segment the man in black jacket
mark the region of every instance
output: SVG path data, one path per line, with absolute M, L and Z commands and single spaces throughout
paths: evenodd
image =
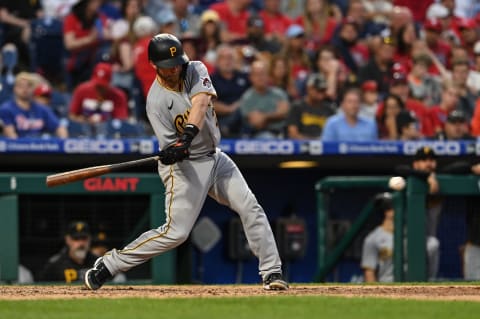
M 64 238 L 65 240 L 65 246 L 56 254 L 52 256 L 44 267 L 39 276 L 39 280 L 42 281 L 52 282 L 61 281 L 68 283 L 76 282 L 83 279 L 85 272 L 91 267 L 92 267 L 97 257 L 89 252 L 91 240 L 91 236 L 88 224 L 82 221 L 75 221 L 70 223 Z

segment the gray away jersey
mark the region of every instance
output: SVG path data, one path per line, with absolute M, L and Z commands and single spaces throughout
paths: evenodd
M 380 282 L 393 282 L 393 234 L 384 230 L 382 226 L 377 226 L 365 239 L 363 245 L 361 267 L 376 270 L 377 276 L 377 280 Z
M 158 140 L 160 149 L 162 149 L 175 142 L 182 132 L 188 120 L 188 116 L 192 107 L 191 98 L 200 93 L 205 93 L 216 97 L 216 92 L 213 86 L 206 68 L 202 62 L 198 61 L 192 61 L 188 63 L 185 78 L 182 84 L 182 88 L 180 92 L 169 89 L 161 85 L 157 79 L 153 82 L 148 94 L 146 104 L 146 110 L 148 118 Z M 203 126 L 199 133 L 194 139 L 190 148 L 190 158 L 193 159 L 203 156 L 214 150 L 220 141 L 220 132 L 218 127 L 217 120 L 212 103 L 211 103 L 205 117 L 205 121 Z

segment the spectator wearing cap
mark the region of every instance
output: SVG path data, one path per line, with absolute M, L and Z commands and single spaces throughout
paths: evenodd
M 311 52 L 313 52 L 319 48 L 323 44 L 329 43 L 333 36 L 338 23 L 341 21 L 341 14 L 339 11 L 337 6 L 324 0 L 306 0 L 303 14 L 294 19 L 293 23 L 301 26 L 304 30 L 306 41 L 306 49 Z
M 338 26 L 337 36 L 333 37 L 332 43 L 338 51 L 339 57 L 350 73 L 354 75 L 358 72 L 359 68 L 367 64 L 369 57 L 369 50 L 366 45 L 359 41 L 359 25 L 352 17 L 348 17 L 343 20 L 343 23 Z
M 457 23 L 457 27 L 459 35 L 460 43 L 466 49 L 469 54 L 469 59 L 473 62 L 473 51 L 475 43 L 479 40 L 478 35 L 478 27 L 475 19 L 469 18 L 461 18 Z
M 375 120 L 376 114 L 379 104 L 379 100 L 378 87 L 376 81 L 370 80 L 365 82 L 361 85 L 362 97 L 361 107 L 359 115 Z
M 240 99 L 244 93 L 251 85 L 248 74 L 237 69 L 236 62 L 237 58 L 237 53 L 233 46 L 226 44 L 222 44 L 217 47 L 215 70 L 211 75 L 212 83 L 217 91 L 217 98 L 215 104 L 215 111 L 217 115 L 219 126 L 223 136 L 227 138 L 235 138 L 240 136 L 242 125 L 242 117 L 240 109 Z
M 305 48 L 306 44 L 305 31 L 303 27 L 297 24 L 293 24 L 287 29 L 286 36 L 286 42 L 279 54 L 288 60 L 288 64 L 290 69 L 289 72 L 298 90 L 300 91 L 308 74 L 311 70 L 311 63 L 310 58 Z
M 456 23 L 457 17 L 453 16 L 451 11 L 444 4 L 440 2 L 435 2 L 430 5 L 427 10 L 426 16 L 427 20 L 430 19 L 438 19 L 442 25 L 442 38 L 447 41 L 450 46 L 457 45 L 461 42 L 456 31 Z
M 256 138 L 283 138 L 285 135 L 286 125 L 285 121 L 289 111 L 290 106 L 286 92 L 279 88 L 271 86 L 268 75 L 268 66 L 266 62 L 262 60 L 257 60 L 252 63 L 250 74 L 250 80 L 252 85 L 242 96 L 240 102 L 240 108 L 244 121 L 244 131 L 249 137 Z
M 418 126 L 418 121 L 413 112 L 406 110 L 402 110 L 396 117 L 396 125 L 398 137 L 399 140 L 404 141 L 417 140 L 421 138 L 422 136 L 418 129 L 419 125 Z
M 247 43 L 261 53 L 264 53 L 272 55 L 280 51 L 282 47 L 282 45 L 278 40 L 274 39 L 267 39 L 265 32 L 265 25 L 263 20 L 260 16 L 256 15 L 251 15 L 247 21 L 247 33 L 246 37 Z
M 111 64 L 105 63 L 100 63 L 96 65 L 90 80 L 77 86 L 73 92 L 69 110 L 69 117 L 72 121 L 89 124 L 92 129 L 92 137 L 96 134 L 95 130 L 100 129 L 101 125 L 113 119 L 124 120 L 128 119 L 128 110 L 126 94 L 121 90 L 111 85 L 112 69 Z
M 280 6 L 282 1 L 278 0 L 263 0 L 264 4 L 263 9 L 259 12 L 259 16 L 262 18 L 265 25 L 264 27 L 264 31 L 267 39 L 273 39 L 282 43 L 285 38 L 285 33 L 288 28 L 292 23 L 292 20 L 285 14 L 281 10 Z
M 447 119 L 444 125 L 444 129 L 436 134 L 434 137 L 435 140 L 447 141 L 452 140 L 472 140 L 476 139 L 469 133 L 469 124 L 465 115 L 462 111 L 458 110 L 453 110 L 448 114 Z
M 440 63 L 444 66 L 448 66 L 449 59 L 451 52 L 451 47 L 449 43 L 445 41 L 442 37 L 443 27 L 441 20 L 437 18 L 432 18 L 427 20 L 426 20 L 423 26 L 424 32 L 424 40 L 429 50 L 433 53 Z M 439 74 L 439 70 L 436 70 L 435 74 Z
M 209 9 L 216 11 L 219 16 L 223 26 L 221 33 L 222 42 L 226 43 L 245 38 L 247 25 L 247 21 L 250 15 L 248 10 L 251 0 L 227 0 L 210 5 Z
M 328 118 L 336 113 L 336 108 L 333 102 L 326 98 L 327 81 L 321 73 L 313 73 L 309 75 L 306 84 L 306 94 L 304 98 L 293 103 L 287 121 L 287 128 L 288 138 L 293 139 L 320 139 L 323 128 Z
M 48 106 L 50 105 L 52 94 L 52 90 L 51 86 L 47 83 L 40 83 L 35 87 L 33 95 L 36 102 L 43 105 Z
M 429 112 L 434 130 L 435 134 L 436 133 L 443 131 L 445 123 L 450 112 L 458 108 L 459 104 L 458 89 L 450 82 L 444 82 L 442 90 L 441 102 L 436 106 L 431 107 Z
M 14 139 L 18 138 L 31 137 L 35 138 L 53 135 L 60 138 L 64 138 L 68 137 L 68 133 L 66 129 L 62 124 L 59 119 L 49 107 L 38 103 L 34 99 L 34 91 L 36 82 L 36 78 L 33 74 L 25 72 L 21 72 L 16 75 L 13 90 L 13 97 L 3 103 L 0 107 L 0 120 L 3 124 L 3 133 L 5 137 Z
M 432 76 L 428 71 L 432 63 L 432 61 L 429 55 L 424 53 L 413 55 L 413 65 L 407 77 L 411 98 L 418 100 L 428 107 L 439 104 L 440 102 L 442 89 L 441 82 L 441 78 L 437 76 Z
M 348 88 L 344 94 L 341 104 L 341 112 L 328 118 L 323 130 L 322 141 L 329 142 L 340 142 L 344 141 L 359 142 L 376 141 L 378 138 L 377 124 L 373 120 L 359 116 L 361 97 L 361 92 L 356 88 Z
M 68 226 L 65 232 L 64 239 L 65 244 L 59 252 L 50 257 L 39 274 L 39 281 L 48 282 L 63 282 L 68 284 L 82 282 L 86 271 L 92 267 L 97 257 L 89 251 L 91 242 L 91 235 L 89 227 L 87 223 L 83 221 L 72 221 Z
M 367 64 L 359 69 L 358 76 L 358 82 L 361 84 L 368 80 L 373 80 L 377 83 L 381 96 L 384 96 L 388 91 L 390 79 L 392 78 L 392 71 L 393 59 L 396 48 L 395 47 L 395 43 L 393 38 L 384 36 L 380 39 L 380 43 L 374 48 L 374 51 Z

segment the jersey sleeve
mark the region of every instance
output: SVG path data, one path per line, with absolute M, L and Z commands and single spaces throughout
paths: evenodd
M 216 91 L 212 83 L 210 76 L 206 67 L 202 62 L 198 61 L 192 61 L 189 65 L 187 71 L 186 80 L 187 90 L 189 93 L 190 98 L 200 93 L 206 93 L 215 97 L 217 96 Z

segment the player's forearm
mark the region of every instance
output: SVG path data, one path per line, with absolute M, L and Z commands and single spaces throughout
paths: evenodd
M 190 113 L 188 117 L 188 123 L 193 124 L 200 129 L 202 129 L 205 118 L 206 112 L 208 111 L 211 99 L 211 95 L 201 93 L 197 95 L 192 98 L 192 107 Z

